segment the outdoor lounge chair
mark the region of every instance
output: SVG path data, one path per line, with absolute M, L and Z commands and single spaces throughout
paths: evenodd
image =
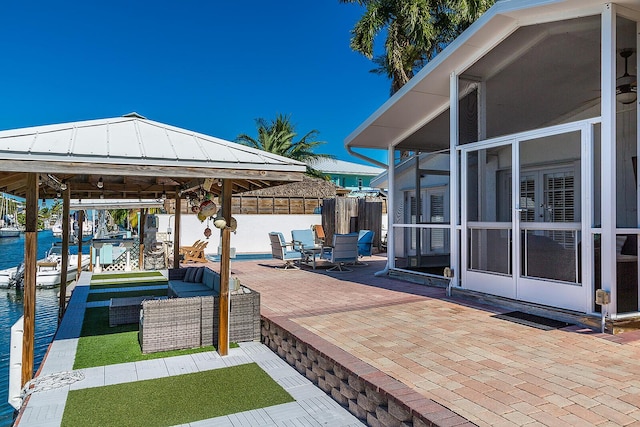
M 180 247 L 179 253 L 184 263 L 194 262 L 197 263 L 206 263 L 207 261 L 205 256 L 204 251 L 209 242 L 197 240 L 193 246 L 186 246 Z
M 317 224 L 312 226 L 312 229 L 315 235 L 315 240 L 316 244 L 324 245 L 325 241 L 325 233 L 322 225 L 321 224 Z
M 347 263 L 356 263 L 358 259 L 358 233 L 351 233 L 349 234 L 334 234 L 333 239 L 333 243 L 329 251 L 322 253 L 322 258 L 336 265 L 327 271 L 353 271 L 343 266 Z
M 293 249 L 292 244 L 287 244 L 282 233 L 278 232 L 270 232 L 269 235 L 272 251 L 272 257 L 275 259 L 279 259 L 285 261 L 285 265 L 282 267 L 275 267 L 281 269 L 288 269 L 289 267 L 299 269 L 294 263 L 296 260 L 300 262 L 304 258 L 304 254 L 298 250 Z
M 373 242 L 375 233 L 370 230 L 360 230 L 358 234 L 358 253 L 359 257 L 367 256 L 371 256 L 373 251 Z M 368 265 L 361 261 L 357 261 L 354 265 Z
M 291 230 L 293 248 L 303 253 L 305 256 L 304 262 L 308 263 L 311 259 L 313 268 L 314 270 L 316 267 L 316 256 L 320 254 L 323 250 L 323 246 L 316 244 L 315 238 L 312 229 L 303 229 L 299 230 Z

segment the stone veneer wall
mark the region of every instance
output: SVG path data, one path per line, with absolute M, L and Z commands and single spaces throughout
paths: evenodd
M 399 381 L 303 328 L 293 321 L 283 317 L 268 318 L 262 315 L 261 341 L 335 400 L 368 425 L 389 427 L 393 426 L 414 427 L 439 426 L 473 426 L 474 424 L 452 411 L 432 400 L 426 398 Z

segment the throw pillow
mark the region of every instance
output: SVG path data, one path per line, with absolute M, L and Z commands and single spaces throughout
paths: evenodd
M 193 281 L 197 283 L 201 283 L 205 267 L 200 267 L 196 269 L 196 271 L 195 276 Z
M 196 268 L 192 267 L 188 267 L 184 277 L 184 282 L 194 282 L 194 280 L 196 272 Z

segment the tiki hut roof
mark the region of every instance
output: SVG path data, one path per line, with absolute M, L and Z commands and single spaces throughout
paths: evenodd
M 294 182 L 262 189 L 244 192 L 239 195 L 246 196 L 273 197 L 297 197 L 320 198 L 332 198 L 338 195 L 349 193 L 349 191 L 334 184 L 333 182 L 311 177 L 304 175 L 302 182 Z

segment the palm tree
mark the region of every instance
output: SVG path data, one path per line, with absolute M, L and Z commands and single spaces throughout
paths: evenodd
M 351 48 L 372 60 L 377 66 L 372 72 L 386 75 L 392 80 L 391 95 L 400 89 L 421 68 L 491 6 L 496 0 L 338 0 L 342 3 L 354 3 L 365 7 L 365 13 L 352 30 Z M 385 54 L 374 57 L 374 41 L 378 34 L 386 28 Z
M 328 179 L 325 175 L 311 166 L 321 159 L 335 159 L 335 156 L 328 154 L 315 153 L 314 150 L 325 142 L 316 140 L 319 132 L 313 129 L 296 141 L 297 133 L 294 125 L 291 121 L 289 116 L 278 114 L 275 120 L 269 121 L 262 118 L 256 119 L 257 135 L 257 139 L 247 134 L 241 134 L 236 137 L 235 141 L 241 144 L 306 163 L 307 165 L 307 170 L 306 174 L 312 176 L 324 179 Z

